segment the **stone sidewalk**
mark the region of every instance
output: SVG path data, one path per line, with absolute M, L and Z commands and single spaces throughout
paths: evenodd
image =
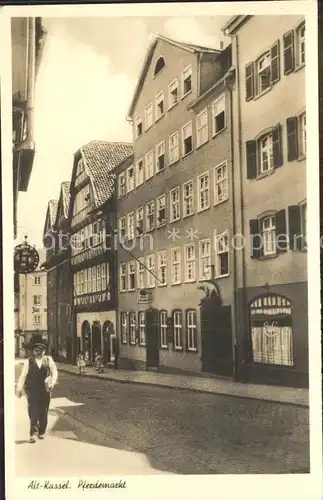
M 104 373 L 100 374 L 96 372 L 94 367 L 87 367 L 85 377 L 90 377 L 124 383 L 130 383 L 143 384 L 176 389 L 180 389 L 245 398 L 295 405 L 305 407 L 309 407 L 309 393 L 308 389 L 302 389 L 286 387 L 264 385 L 239 383 L 230 379 L 211 377 L 204 377 L 153 372 L 118 370 L 106 368 Z M 78 371 L 76 366 L 61 363 L 57 363 L 58 371 L 78 375 Z

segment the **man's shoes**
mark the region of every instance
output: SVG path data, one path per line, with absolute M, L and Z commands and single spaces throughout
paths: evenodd
M 43 440 L 45 436 L 44 434 L 41 434 L 37 437 L 41 440 Z
M 36 441 L 35 436 L 30 436 L 29 443 L 35 443 Z

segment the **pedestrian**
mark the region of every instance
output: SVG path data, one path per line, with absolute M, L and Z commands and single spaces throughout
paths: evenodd
M 58 376 L 57 368 L 55 363 L 51 356 L 45 355 L 46 345 L 42 342 L 34 342 L 32 350 L 32 354 L 25 362 L 16 387 L 17 393 L 17 397 L 21 397 L 24 392 L 27 397 L 28 407 L 28 412 L 30 423 L 30 443 L 35 443 L 37 434 L 39 439 L 43 439 L 46 431 L 48 419 L 48 413 L 50 402 L 50 395 L 57 382 Z
M 101 354 L 97 350 L 95 353 L 95 357 L 96 371 L 99 373 L 103 373 L 103 358 Z
M 77 364 L 79 372 L 78 372 L 81 376 L 81 374 L 85 374 L 85 371 L 86 361 L 85 361 L 83 352 L 81 351 L 78 356 L 77 360 Z

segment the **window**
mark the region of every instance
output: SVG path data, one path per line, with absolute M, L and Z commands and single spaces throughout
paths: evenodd
M 199 176 L 197 180 L 198 186 L 198 211 L 201 211 L 206 209 L 209 208 L 209 174 L 208 172 Z
M 128 340 L 128 328 L 127 313 L 125 312 L 121 312 L 120 315 L 121 334 L 121 341 L 123 344 L 127 344 Z
M 142 158 L 137 161 L 136 170 L 136 186 L 140 186 L 144 181 L 144 163 Z
M 280 167 L 283 163 L 281 132 L 281 126 L 277 125 L 271 132 L 267 133 L 256 140 L 247 141 L 246 145 L 247 165 L 247 179 L 253 179 L 262 176 L 273 171 L 273 169 Z
M 306 156 L 306 113 L 302 113 L 301 115 L 287 118 L 286 124 L 287 132 L 287 141 L 288 157 L 288 161 L 293 161 L 297 159 L 302 158 Z
M 128 290 L 132 291 L 135 290 L 135 261 L 130 261 L 132 262 L 128 262 Z
M 215 237 L 216 260 L 215 265 L 215 271 L 216 277 L 224 277 L 229 275 L 229 239 L 227 231 Z
M 215 198 L 214 203 L 216 205 L 224 201 L 228 200 L 228 173 L 227 164 L 226 162 L 214 168 L 214 194 Z
M 200 266 L 199 273 L 199 279 L 202 280 L 209 280 L 211 277 L 211 243 L 210 239 L 205 239 L 207 240 L 201 240 L 199 243 L 199 262 Z
M 104 263 L 102 264 L 101 265 L 101 290 L 104 291 L 105 291 L 107 287 L 106 272 L 106 264 Z
M 141 258 L 137 260 L 137 285 L 138 289 L 144 289 L 145 287 L 145 273 L 144 260 L 145 259 Z
M 124 263 L 122 264 L 120 264 L 120 290 L 121 292 L 126 291 L 126 264 Z M 95 291 L 94 289 L 93 291 Z
M 165 225 L 166 221 L 166 196 L 165 194 L 157 198 L 157 227 L 161 227 L 161 226 Z
M 146 231 L 150 231 L 154 229 L 155 225 L 155 205 L 154 201 L 150 201 L 152 202 L 147 203 L 146 208 Z
M 156 63 L 154 72 L 154 76 L 156 76 L 165 66 L 165 62 L 163 57 L 159 57 Z
M 145 156 L 145 160 L 146 180 L 147 180 L 152 177 L 153 177 L 154 173 L 153 155 L 153 151 L 151 149 Z
M 184 156 L 188 154 L 193 151 L 192 134 L 192 122 L 190 122 L 183 126 L 182 131 L 182 155 Z
M 135 236 L 134 216 L 134 215 L 133 211 L 132 213 L 128 214 L 127 219 L 127 236 L 129 240 L 133 240 Z
M 80 271 L 80 294 L 83 294 L 84 292 L 84 271 L 82 271 L 84 270 Z
M 42 322 L 41 315 L 34 315 L 33 318 L 33 324 L 34 326 L 38 326 L 42 324 Z
M 167 284 L 167 252 L 165 251 L 160 251 L 162 252 L 158 252 L 158 277 L 159 279 L 158 286 L 162 286 Z
M 251 332 L 253 359 L 254 363 L 259 363 L 283 366 L 293 366 L 293 343 L 292 320 L 292 304 L 287 298 L 277 295 L 269 294 L 257 298 L 250 304 Z
M 120 198 L 126 194 L 126 183 L 125 174 L 124 172 L 120 174 L 118 178 L 118 192 Z
M 136 343 L 136 313 L 134 312 L 130 312 L 129 315 L 129 326 L 130 340 L 130 344 L 135 345 Z
M 144 231 L 144 209 L 145 208 L 141 207 L 136 210 L 136 229 L 137 235 L 142 235 Z
M 159 321 L 160 327 L 160 346 L 163 348 L 168 348 L 167 329 L 167 311 L 160 311 L 160 323 Z
M 284 59 L 284 73 L 289 74 L 297 68 L 305 65 L 305 23 L 303 22 L 295 30 L 291 30 L 287 32 L 283 35 Z
M 191 66 L 190 66 L 183 71 L 182 76 L 182 97 L 184 97 L 189 93 L 191 92 L 192 88 L 192 70 Z
M 158 94 L 156 98 L 156 121 L 163 116 L 164 112 L 164 93 L 162 92 Z
M 127 170 L 127 192 L 131 192 L 133 189 L 134 191 L 135 183 L 134 167 L 130 166 Z
M 194 210 L 194 202 L 193 185 L 193 181 L 187 181 L 183 186 L 183 217 L 187 217 L 193 214 Z
M 184 246 L 184 259 L 185 273 L 184 278 L 186 282 L 191 282 L 195 281 L 196 277 L 196 261 L 195 248 L 195 244 L 191 244 Z
M 157 173 L 164 169 L 165 167 L 165 142 L 163 141 L 157 145 L 156 150 L 156 171 Z
M 290 250 L 307 251 L 307 207 L 306 202 L 302 202 L 301 204 L 288 207 L 289 246 Z M 277 213 L 276 216 L 277 219 Z
M 145 127 L 147 131 L 153 124 L 153 106 L 151 102 L 145 109 Z
M 34 279 L 34 285 L 41 285 L 41 276 L 35 276 Z
M 143 129 L 142 120 L 140 116 L 137 116 L 135 120 L 136 134 L 136 138 L 140 137 L 143 133 Z
M 87 294 L 88 292 L 88 271 L 86 268 L 84 271 L 84 293 Z
M 252 99 L 266 91 L 279 81 L 280 77 L 280 43 L 278 39 L 274 44 L 259 57 L 256 61 L 248 63 L 245 68 L 245 78 L 246 100 L 248 101 Z
M 177 350 L 182 350 L 183 348 L 182 335 L 183 324 L 182 326 L 182 312 L 180 311 L 174 311 L 173 314 L 173 324 L 174 344 L 174 348 Z
M 170 136 L 169 139 L 169 161 L 171 165 L 179 160 L 179 134 L 180 133 L 176 132 Z
M 92 268 L 89 268 L 88 271 L 88 293 L 91 293 L 92 291 Z
M 97 266 L 96 268 L 97 278 L 97 290 L 96 290 L 97 292 L 101 291 L 101 266 Z
M 40 306 L 41 304 L 41 299 L 42 297 L 38 295 L 34 295 L 33 298 L 33 305 L 36 306 Z
M 197 115 L 196 121 L 197 137 L 196 142 L 197 142 L 196 146 L 198 147 L 204 144 L 208 141 L 208 118 L 207 109 L 206 109 L 201 112 L 201 113 Z
M 263 240 L 263 251 L 264 255 L 271 255 L 276 253 L 276 233 L 275 216 L 264 217 L 261 221 L 261 232 Z
M 213 128 L 212 132 L 213 136 L 214 136 L 223 130 L 226 126 L 225 100 L 225 94 L 218 99 L 212 103 L 212 116 Z
M 176 79 L 170 83 L 169 86 L 169 109 L 170 109 L 175 106 L 178 102 L 178 80 Z
M 139 332 L 139 344 L 141 345 L 145 345 L 146 343 L 146 316 L 144 311 L 140 311 L 138 314 Z
M 96 292 L 97 290 L 97 279 L 96 274 L 97 270 L 96 267 L 93 267 L 92 270 L 92 292 Z
M 170 191 L 170 221 L 172 222 L 176 221 L 180 219 L 180 189 L 181 188 L 177 187 Z
M 186 314 L 186 318 L 187 340 L 187 347 L 188 351 L 197 351 L 197 324 L 196 311 L 194 310 L 189 310 Z
M 147 257 L 147 288 L 153 288 L 155 285 L 155 257 L 154 255 L 150 255 L 148 256 Z
M 126 238 L 126 217 L 123 217 L 119 219 L 119 233 L 120 243 L 122 244 Z
M 182 283 L 181 282 L 181 248 L 177 247 L 179 248 L 172 248 L 171 251 L 171 282 L 173 285 Z
M 297 210 L 298 214 L 295 221 L 295 217 L 291 217 L 295 207 L 288 207 L 289 223 L 289 240 L 287 234 L 287 229 L 286 210 L 284 209 L 277 212 L 268 213 L 256 219 L 249 221 L 251 237 L 252 238 L 251 243 L 252 249 L 251 256 L 254 258 L 269 257 L 275 256 L 279 253 L 288 251 L 288 241 L 293 242 L 293 232 L 300 234 L 299 219 L 299 206 Z

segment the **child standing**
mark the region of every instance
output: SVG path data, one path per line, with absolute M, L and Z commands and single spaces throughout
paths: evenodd
M 103 359 L 102 355 L 98 352 L 97 351 L 95 357 L 96 371 L 99 373 L 103 373 Z
M 80 352 L 77 359 L 77 364 L 79 372 L 79 374 L 85 374 L 85 369 L 86 363 L 84 357 L 83 352 Z

